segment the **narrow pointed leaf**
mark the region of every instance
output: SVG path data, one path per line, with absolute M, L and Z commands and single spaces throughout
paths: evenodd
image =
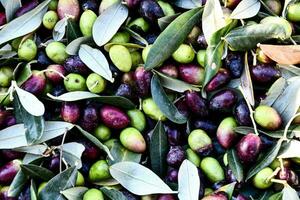
M 113 189 L 108 189 L 104 187 L 100 189 L 104 194 L 107 197 L 111 200 L 127 200 L 127 199 L 123 194 L 123 193 L 117 190 Z
M 74 125 L 70 123 L 62 121 L 46 121 L 45 123 L 45 127 L 44 132 L 41 138 L 37 143 L 41 143 L 49 140 L 64 134 L 66 132 L 70 130 L 74 127 Z
M 62 40 L 65 35 L 67 24 L 67 20 L 68 20 L 66 16 L 65 18 L 64 18 L 60 20 L 56 23 L 54 28 L 53 29 L 52 36 L 55 41 L 59 41 Z
M 269 89 L 267 93 L 265 94 L 267 95 L 265 99 L 263 99 L 260 103 L 260 105 L 265 105 L 272 106 L 276 100 L 277 100 L 284 90 L 286 86 L 286 81 L 285 79 L 281 77 L 282 78 L 277 79 L 272 85 Z
M 3 6 L 5 9 L 6 19 L 8 22 L 12 20 L 16 11 L 22 6 L 21 1 L 22 0 L 1 0 L 1 2 Z
M 8 196 L 13 197 L 18 197 L 20 193 L 21 193 L 23 189 L 26 185 L 29 180 L 28 176 L 22 171 L 20 169 L 14 178 L 13 181 L 10 185 L 8 192 Z
M 78 23 L 71 18 L 70 17 L 67 21 L 66 31 L 66 35 L 68 43 L 68 44 L 74 40 L 82 36 L 79 25 L 78 24 Z
M 27 142 L 25 134 L 26 130 L 24 126 L 24 124 L 18 124 L 11 126 L 4 129 L 0 131 L 0 149 L 7 149 L 20 147 L 28 145 L 27 144 Z
M 242 0 L 238 5 L 233 11 L 230 16 L 230 18 L 235 19 L 245 19 L 253 17 L 259 12 L 261 5 L 260 1 L 258 0 Z
M 283 195 L 282 193 L 282 200 L 299 200 L 299 196 L 296 190 L 290 186 L 289 185 L 285 185 L 283 190 L 282 191 Z
M 112 165 L 119 162 L 129 161 L 138 163 L 141 161 L 141 157 L 142 155 L 138 153 L 132 152 L 125 148 L 118 142 L 114 142 L 113 145 L 110 150 L 111 156 L 115 159 L 113 160 L 109 159 L 108 161 L 109 165 Z
M 33 164 L 25 164 L 21 165 L 21 170 L 27 175 L 32 178 L 41 180 L 46 181 L 47 181 L 54 177 L 54 173 L 51 171 L 43 167 L 38 166 Z
M 72 55 L 77 55 L 81 45 L 84 44 L 91 43 L 92 39 L 91 37 L 80 37 L 72 41 L 67 45 L 66 50 L 67 54 Z
M 238 182 L 239 182 L 243 181 L 244 177 L 243 167 L 239 159 L 235 150 L 233 149 L 232 149 L 227 152 L 227 155 L 229 167 L 232 171 Z
M 72 187 L 74 188 L 70 188 L 65 190 L 61 192 L 66 199 L 69 200 L 82 200 L 83 198 L 84 193 L 89 190 L 88 189 L 87 187 Z
M 254 97 L 254 93 L 253 88 L 252 81 L 249 68 L 248 62 L 248 58 L 247 53 L 245 53 L 244 62 L 244 69 L 243 73 L 241 77 L 241 86 L 245 94 L 246 101 L 247 100 L 250 104 L 250 105 L 254 106 L 255 102 Z
M 70 142 L 72 143 L 67 143 L 62 146 L 63 153 L 63 157 L 70 166 L 74 166 L 78 169 L 80 169 L 82 167 L 82 163 L 81 158 L 83 151 L 84 153 L 85 148 L 82 144 L 74 142 Z

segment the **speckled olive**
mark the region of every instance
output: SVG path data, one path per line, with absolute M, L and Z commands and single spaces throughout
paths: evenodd
M 276 130 L 281 126 L 282 122 L 282 120 L 280 116 L 277 111 L 273 108 L 269 106 L 265 105 L 261 105 L 257 107 L 254 112 L 254 118 L 257 123 L 262 127 L 268 130 Z
M 205 157 L 201 162 L 200 167 L 201 169 L 204 173 L 210 182 L 215 183 L 224 180 L 225 178 L 224 170 L 222 168 L 220 164 L 215 158 L 211 157 Z
M 239 158 L 242 162 L 247 164 L 248 163 L 254 162 L 257 158 L 259 153 L 260 153 L 262 143 L 260 137 L 252 133 L 249 133 L 243 137 L 239 142 L 237 145 L 236 150 L 237 150 L 237 154 Z
M 188 143 L 191 149 L 201 155 L 208 155 L 212 150 L 212 141 L 210 137 L 208 136 L 206 132 L 200 129 L 196 129 L 192 131 L 188 137 Z
M 43 23 L 44 27 L 50 30 L 52 30 L 57 22 L 58 20 L 58 16 L 56 12 L 51 10 L 47 12 L 46 12 L 44 16 L 43 17 Z
M 132 66 L 132 62 L 131 57 L 129 50 L 125 47 L 121 45 L 113 45 L 109 50 L 109 54 L 110 58 L 115 66 L 121 71 L 124 72 L 129 72 Z
M 27 61 L 31 61 L 32 60 L 36 57 L 37 53 L 37 47 L 36 43 L 32 40 L 31 39 L 27 39 L 27 40 L 20 44 L 18 50 L 18 54 L 19 58 Z
M 60 19 L 62 19 L 67 16 L 71 17 L 76 20 L 79 18 L 80 12 L 80 8 L 78 0 L 59 0 L 58 3 L 57 8 L 57 12 Z
M 278 69 L 274 66 L 270 64 L 264 64 L 260 63 L 262 64 L 258 64 L 255 66 L 253 66 L 250 68 L 251 76 L 254 82 L 261 84 L 269 84 L 273 82 L 281 76 L 281 73 L 279 69 Z
M 178 62 L 181 63 L 185 64 L 189 63 L 193 61 L 195 57 L 195 53 L 191 46 L 190 46 L 186 44 L 181 44 L 177 50 L 172 54 L 173 59 Z
M 95 182 L 97 182 L 110 178 L 111 176 L 109 172 L 109 167 L 106 161 L 104 160 L 100 160 L 96 162 L 91 166 L 91 167 L 89 171 L 89 177 L 90 181 Z
M 121 131 L 120 136 L 120 140 L 122 145 L 129 150 L 138 153 L 143 153 L 146 149 L 146 143 L 141 133 L 137 129 L 132 127 L 129 127 Z
M 149 95 L 150 91 L 150 86 L 152 74 L 150 71 L 145 70 L 145 68 L 141 66 L 141 67 L 136 68 L 135 72 L 134 72 L 133 76 L 135 83 L 135 87 L 140 98 L 141 97 L 145 97 Z
M 239 78 L 242 74 L 244 67 L 244 59 L 242 55 L 238 53 L 233 53 L 229 52 L 225 60 L 225 66 L 230 70 L 232 78 Z
M 137 130 L 142 131 L 145 129 L 146 125 L 146 120 L 144 115 L 143 112 L 137 109 L 127 110 L 127 115 L 128 115 L 130 119 L 130 123 L 132 127 L 136 128 Z
M 106 105 L 108 106 L 103 106 L 100 110 L 100 117 L 104 124 L 109 127 L 111 128 L 118 129 L 122 129 L 129 125 L 130 121 L 129 117 L 120 109 L 116 107 Z
M 81 15 L 80 17 L 79 24 L 80 29 L 83 36 L 90 36 L 92 35 L 92 31 L 93 25 L 97 17 L 97 16 L 93 11 L 89 10 L 85 10 Z
M 83 75 L 87 75 L 89 73 L 89 69 L 88 68 L 82 61 L 78 55 L 74 56 L 71 56 L 66 59 L 64 63 L 64 68 L 65 68 L 67 72 L 72 73 L 77 73 Z
M 142 103 L 142 108 L 145 114 L 150 117 L 150 118 L 158 121 L 159 120 L 166 120 L 166 118 L 162 112 L 160 110 L 156 104 L 153 100 L 152 98 L 146 98 L 148 99 L 144 99 Z
M 202 83 L 204 79 L 204 69 L 201 67 L 197 65 L 193 64 L 183 64 L 185 65 L 180 65 L 178 69 L 180 79 L 188 83 L 198 85 Z
M 84 77 L 79 74 L 71 73 L 67 75 L 65 80 L 64 81 L 64 85 L 67 91 L 71 92 L 72 91 L 85 91 L 86 89 L 86 81 Z
M 166 160 L 168 165 L 175 167 L 179 167 L 184 160 L 185 158 L 185 153 L 184 149 L 180 146 L 171 146 L 167 155 L 167 156 Z
M 89 91 L 93 93 L 100 93 L 105 90 L 106 85 L 106 81 L 101 76 L 96 73 L 92 73 L 87 77 L 86 82 L 86 84 Z
M 66 47 L 63 43 L 54 41 L 54 42 L 49 43 L 46 48 L 46 53 L 49 58 L 54 62 L 58 64 L 62 64 L 67 59 L 68 55 L 65 50 L 66 48 Z
M 234 130 L 237 126 L 237 124 L 234 118 L 232 117 L 228 117 L 224 119 L 223 119 L 219 125 L 217 132 L 217 138 L 222 147 L 226 149 L 230 148 L 234 143 L 236 140 L 238 136 L 235 132 Z
M 73 102 L 66 102 L 62 104 L 61 111 L 61 116 L 64 121 L 72 123 L 76 123 L 79 120 L 80 116 L 80 108 L 78 104 Z
M 161 66 L 159 69 L 159 71 L 171 77 L 176 78 L 178 77 L 178 71 L 177 67 L 173 64 L 168 64 Z
M 84 193 L 83 198 L 83 200 L 104 200 L 104 198 L 103 194 L 100 190 L 93 188 L 88 190 Z
M 253 178 L 253 185 L 257 188 L 261 189 L 265 189 L 269 188 L 272 184 L 272 183 L 268 178 L 272 175 L 273 171 L 271 168 L 267 167 L 263 169 L 258 172 Z

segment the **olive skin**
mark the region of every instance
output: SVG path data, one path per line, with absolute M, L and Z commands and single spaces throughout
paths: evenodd
M 193 91 L 189 91 L 185 93 L 185 97 L 187 105 L 189 109 L 192 113 L 197 115 L 201 117 L 205 117 L 209 115 L 208 114 L 207 103 L 205 99 L 200 96 L 197 92 Z
M 64 81 L 64 85 L 67 91 L 71 92 L 72 91 L 85 91 L 87 89 L 86 86 L 86 81 L 84 77 L 79 74 L 73 73 L 71 73 L 67 75 L 65 80 Z
M 5 23 L 6 25 L 6 16 L 4 12 L 0 12 L 0 26 L 4 25 Z
M 264 63 L 270 63 L 273 61 L 265 54 L 264 53 L 260 48 L 257 48 L 256 51 L 256 57 L 259 62 Z
M 149 71 L 147 71 L 143 68 L 145 67 L 137 67 L 135 71 L 133 76 L 135 83 L 138 95 L 140 96 L 138 97 L 145 97 L 149 95 L 150 93 L 150 86 L 152 75 L 153 74 Z
M 187 159 L 193 163 L 196 167 L 199 167 L 201 162 L 200 158 L 192 149 L 188 148 L 186 151 L 186 155 Z
M 241 194 L 240 194 L 234 199 L 237 200 L 248 200 L 248 198 Z
M 237 126 L 237 124 L 233 117 L 228 117 L 224 119 L 223 119 L 218 128 L 217 133 L 217 138 L 222 147 L 226 149 L 230 148 L 234 143 L 236 140 L 238 136 L 235 132 L 234 130 Z
M 87 75 L 89 73 L 89 69 L 88 68 L 82 61 L 79 56 L 75 55 L 77 56 L 71 56 L 65 60 L 64 64 L 64 68 L 65 68 L 67 72 L 72 73 L 76 73 L 84 75 Z
M 193 124 L 196 129 L 201 129 L 210 134 L 215 134 L 215 131 L 216 133 L 218 127 L 212 120 L 204 119 L 199 119 L 195 120 Z
M 93 161 L 99 158 L 101 154 L 100 150 L 91 142 L 88 140 L 83 139 L 79 139 L 77 142 L 81 144 L 85 147 L 85 149 L 82 155 L 82 158 L 85 160 Z
M 109 42 L 112 43 L 128 43 L 130 40 L 130 34 L 127 32 L 117 32 L 112 38 Z
M 258 155 L 260 152 L 262 143 L 260 137 L 252 133 L 249 133 L 243 137 L 239 142 L 237 145 L 236 150 L 237 150 L 237 154 L 240 160 L 245 164 L 253 162 L 257 159 Z
M 231 90 L 225 89 L 226 90 L 222 90 L 214 94 L 211 98 L 209 102 L 209 109 L 214 112 L 222 113 L 226 113 L 231 111 L 235 104 L 237 100 L 237 97 L 235 93 Z
M 191 149 L 201 155 L 207 155 L 211 152 L 213 147 L 211 138 L 206 134 L 206 132 L 200 129 L 196 129 L 192 131 L 188 137 L 188 143 Z
M 170 127 L 165 125 L 164 128 L 167 135 L 169 144 L 173 146 L 180 145 L 182 141 L 182 133 L 176 128 Z
M 1 187 L 0 190 L 0 199 L 3 200 L 16 200 L 19 198 L 11 197 L 8 196 L 9 186 L 3 186 L 5 187 Z
M 60 19 L 62 19 L 66 16 L 70 16 L 75 20 L 77 20 L 79 18 L 80 12 L 80 8 L 78 0 L 59 0 L 58 3 L 57 8 L 57 12 Z
M 100 117 L 102 122 L 107 126 L 111 128 L 118 129 L 122 129 L 126 127 L 130 124 L 130 120 L 128 116 L 120 109 L 116 107 L 106 105 L 108 106 L 103 106 L 100 110 Z
M 241 54 L 235 53 L 228 53 L 228 54 L 225 60 L 225 64 L 226 68 L 230 70 L 231 74 L 231 75 L 233 78 L 237 78 L 241 77 L 244 68 L 244 64 L 243 57 Z
M 132 109 L 134 110 L 129 110 L 127 111 L 127 115 L 128 115 L 130 119 L 130 123 L 132 127 L 136 128 L 137 130 L 142 131 L 145 129 L 146 125 L 146 120 L 144 115 L 141 111 L 137 109 Z
M 132 62 L 130 53 L 128 49 L 124 46 L 120 45 L 114 45 L 110 48 L 109 53 L 110 59 L 111 59 L 113 63 L 120 71 L 125 72 L 129 72 L 132 66 Z
M 67 73 L 66 72 L 65 68 L 61 65 L 53 64 L 54 65 L 49 65 L 47 68 L 47 70 L 45 74 L 47 78 L 48 79 L 54 83 L 55 84 L 59 84 L 63 79 L 64 78 L 60 75 L 64 75 L 63 76 Z
M 281 74 L 280 70 L 269 64 L 257 64 L 256 66 L 252 66 L 250 69 L 251 76 L 253 81 L 260 84 L 269 84 L 273 82 L 281 76 Z
M 25 3 L 21 5 L 23 6 L 19 8 L 15 13 L 15 17 L 19 17 L 24 14 L 35 8 L 39 3 L 37 0 L 30 0 L 32 1 L 28 1 Z
M 211 157 L 205 157 L 201 162 L 200 167 L 201 169 L 204 173 L 210 182 L 215 183 L 221 181 L 225 179 L 225 175 L 223 170 L 221 166 L 217 160 L 215 158 Z
M 263 169 L 256 174 L 253 178 L 253 184 L 256 188 L 261 189 L 265 189 L 269 188 L 272 184 L 272 182 L 270 181 L 267 182 L 267 178 L 271 176 L 273 172 L 273 170 L 271 168 L 267 167 Z
M 230 73 L 227 69 L 221 68 L 218 72 L 210 81 L 206 86 L 205 90 L 208 92 L 211 92 L 216 90 L 224 86 L 229 82 L 231 78 Z
M 167 155 L 167 156 L 166 160 L 168 165 L 171 166 L 175 167 L 179 167 L 184 160 L 185 158 L 185 153 L 184 149 L 180 146 L 171 146 Z
M 28 39 L 23 42 L 23 43 L 19 45 L 18 52 L 18 54 L 19 58 L 27 61 L 31 61 L 32 60 L 36 57 L 37 53 L 37 46 L 36 44 L 33 40 L 29 39 Z
M 133 95 L 135 95 L 132 87 L 128 84 L 120 84 L 115 94 L 117 96 L 121 96 L 125 97 L 129 99 L 133 99 L 135 96 Z
M 148 32 L 150 28 L 150 24 L 146 21 L 145 20 L 145 19 L 141 17 L 139 18 L 138 18 L 132 21 L 129 25 L 130 28 L 135 31 L 139 33 L 144 33 Z
M 140 1 L 141 0 L 125 0 L 126 4 L 127 4 L 128 8 L 132 9 L 137 7 L 139 5 Z
M 103 194 L 100 190 L 93 188 L 91 189 L 90 189 L 86 192 L 85 192 L 83 196 L 83 200 L 104 200 L 104 198 Z
M 79 105 L 73 102 L 65 102 L 62 104 L 61 111 L 61 116 L 64 121 L 71 123 L 75 123 L 79 120 L 80 116 L 80 109 Z
M 300 15 L 299 17 L 300 11 L 300 3 L 298 2 L 296 3 L 289 4 L 289 6 L 287 8 L 287 17 L 289 21 L 295 22 L 299 22 L 300 20 Z
M 159 71 L 171 77 L 176 78 L 178 77 L 178 71 L 176 66 L 172 64 L 166 64 L 168 65 L 164 65 L 159 68 Z
M 157 199 L 158 200 L 175 200 L 175 197 L 171 196 L 173 195 L 167 194 L 161 194 L 163 195 L 159 195 Z
M 66 47 L 63 43 L 54 41 L 48 44 L 45 50 L 48 57 L 54 62 L 58 64 L 62 64 L 68 57 L 68 55 L 65 50 L 66 48 Z
M 48 13 L 47 11 L 43 17 L 43 23 L 44 27 L 50 30 L 52 30 L 57 22 L 58 20 L 58 16 L 56 12 L 54 11 L 48 11 Z
M 51 65 L 51 63 L 50 59 L 49 59 L 44 51 L 38 51 L 37 58 L 37 60 L 38 64 L 44 67 Z
M 0 151 L 0 154 L 1 158 L 7 161 L 9 161 L 17 159 L 21 159 L 23 158 L 25 154 L 21 152 L 16 151 L 8 149 L 4 149 Z
M 295 186 L 299 184 L 299 179 L 297 174 L 292 170 L 284 167 L 285 168 L 281 169 L 277 175 L 277 179 L 278 178 L 282 180 L 286 180 L 290 185 Z
M 202 83 L 204 79 L 204 69 L 201 67 L 197 65 L 191 64 L 187 64 L 183 65 L 180 65 L 178 69 L 180 79 L 188 83 L 198 85 Z
M 83 111 L 81 115 L 81 119 L 80 123 L 82 127 L 83 128 L 89 132 L 93 131 L 97 126 L 99 121 L 98 112 L 97 113 L 97 108 L 91 105 L 89 105 L 83 109 Z
M 157 120 L 155 121 L 162 120 L 162 121 L 166 120 L 166 118 L 162 112 L 160 110 L 156 104 L 153 100 L 152 98 L 146 98 L 148 99 L 144 99 L 142 103 L 142 108 L 145 114 L 151 118 L 152 119 Z
M 91 36 L 92 34 L 92 28 L 95 21 L 97 17 L 97 16 L 93 11 L 89 10 L 85 10 L 81 15 L 80 17 L 79 24 L 80 29 L 83 36 Z
M 44 74 L 39 71 L 35 70 L 32 71 L 32 76 L 25 82 L 22 84 L 21 88 L 33 94 L 37 95 L 42 93 L 45 88 L 46 84 L 46 78 Z
M 257 123 L 262 127 L 268 130 L 276 130 L 281 126 L 282 122 L 282 120 L 280 116 L 277 111 L 273 108 L 269 106 L 263 105 L 261 105 L 256 108 L 254 112 L 254 118 Z M 267 116 L 266 114 L 267 112 Z
M 97 13 L 98 12 L 99 4 L 97 1 L 98 0 L 81 0 L 80 5 L 81 5 L 81 9 L 85 11 L 86 10 L 91 10 L 95 13 Z
M 110 178 L 111 176 L 109 172 L 109 167 L 106 161 L 104 160 L 100 160 L 96 162 L 91 166 L 91 167 L 89 171 L 89 177 L 90 181 L 95 182 L 97 182 Z
M 163 17 L 164 15 L 163 11 L 159 4 L 156 1 L 152 0 L 142 0 L 140 3 L 139 12 L 142 17 L 147 20 L 153 23 L 155 23 L 157 19 Z
M 195 53 L 191 46 L 190 46 L 186 44 L 181 44 L 176 51 L 172 54 L 172 58 L 176 61 L 180 63 L 185 64 L 191 63 L 194 59 L 195 57 Z
M 167 174 L 165 179 L 167 180 L 165 181 L 172 182 L 176 182 L 178 179 L 178 169 L 172 168 L 174 167 L 169 167 L 167 171 Z
M 13 180 L 18 171 L 21 169 L 20 166 L 23 163 L 20 160 L 16 159 L 7 163 L 0 168 L 0 184 L 10 184 Z
M 0 86 L 2 87 L 6 87 L 10 86 L 11 82 L 11 81 L 13 78 L 13 69 L 10 67 L 6 67 L 4 66 L 0 68 Z
M 245 101 L 244 100 L 240 100 L 236 105 L 234 109 L 233 114 L 239 125 L 244 126 L 250 126 L 252 124 L 250 116 L 250 112 L 248 107 Z
M 87 77 L 86 82 L 87 87 L 90 92 L 98 94 L 99 93 L 103 92 L 106 86 L 106 82 L 105 79 L 104 79 L 99 75 L 95 73 L 92 73 Z
M 223 0 L 224 6 L 225 4 L 227 8 L 233 9 L 242 1 L 240 0 Z
M 146 149 L 146 143 L 141 133 L 136 129 L 132 127 L 129 127 L 121 131 L 120 136 L 120 140 L 122 145 L 129 150 L 133 152 L 139 153 L 143 153 Z
M 94 134 L 95 137 L 101 141 L 105 142 L 106 141 L 110 139 L 111 135 L 111 130 L 107 127 L 103 125 L 100 125 L 96 127 L 93 134 Z

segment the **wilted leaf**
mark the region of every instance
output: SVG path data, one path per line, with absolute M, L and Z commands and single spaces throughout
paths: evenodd
M 245 98 L 250 104 L 250 105 L 254 106 L 255 102 L 254 97 L 254 93 L 253 88 L 252 81 L 249 68 L 248 62 L 248 58 L 247 53 L 245 53 L 244 62 L 244 69 L 243 73 L 241 77 L 241 86 L 244 92 Z
M 88 189 L 87 187 L 72 187 L 74 188 L 70 188 L 65 190 L 61 192 L 66 199 L 69 200 L 82 200 L 83 198 L 84 193 L 89 190 Z
M 230 16 L 230 18 L 235 19 L 244 19 L 254 17 L 259 12 L 261 5 L 260 1 L 258 0 L 242 0 L 238 5 L 233 11 Z
M 65 18 L 64 18 L 60 20 L 56 23 L 54 28 L 53 29 L 52 36 L 55 41 L 59 41 L 62 40 L 65 34 L 67 25 L 67 20 L 68 20 L 66 16 Z
M 237 180 L 239 182 L 243 181 L 244 177 L 243 167 L 239 159 L 235 150 L 233 149 L 227 151 L 227 156 L 229 168 L 232 170 L 233 174 Z

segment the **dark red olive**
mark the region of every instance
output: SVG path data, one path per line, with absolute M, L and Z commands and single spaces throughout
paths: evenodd
M 156 1 L 152 0 L 142 0 L 140 3 L 140 5 L 139 12 L 142 17 L 149 21 L 153 23 L 156 23 L 157 19 L 158 19 L 164 16 L 163 10 L 162 9 Z
M 184 149 L 180 146 L 171 146 L 169 151 L 167 155 L 167 164 L 173 167 L 179 167 L 184 160 L 185 158 L 185 153 Z
M 216 192 L 212 194 L 210 194 L 208 195 L 201 199 L 204 200 L 228 200 L 228 195 L 224 192 Z
M 4 149 L 0 151 L 0 156 L 2 161 L 2 159 L 8 161 L 9 161 L 17 159 L 21 159 L 23 158 L 25 154 L 21 152 L 16 151 L 8 149 Z
M 178 77 L 178 71 L 176 66 L 172 64 L 166 64 L 168 65 L 164 65 L 159 68 L 159 71 L 171 77 L 176 78 Z
M 299 179 L 297 174 L 292 170 L 285 167 L 282 169 L 281 169 L 277 175 L 278 178 L 282 180 L 286 180 L 289 184 L 293 186 L 297 186 L 299 183 Z
M 0 190 L 0 199 L 3 200 L 16 200 L 19 198 L 13 197 L 9 197 L 8 194 L 9 186 L 4 186 L 6 187 L 2 187 Z
M 43 72 L 42 74 L 41 71 L 33 70 L 32 72 L 32 76 L 25 82 L 22 84 L 21 88 L 31 93 L 36 95 L 41 94 L 44 90 L 46 86 L 46 78 Z
M 6 16 L 4 12 L 0 12 L 0 26 L 4 25 L 5 23 L 6 25 Z
M 250 112 L 248 107 L 245 101 L 244 100 L 240 100 L 236 105 L 234 109 L 233 114 L 239 125 L 244 126 L 250 126 L 252 124 L 250 116 Z
M 66 71 L 64 67 L 62 65 L 54 64 L 53 65 L 49 65 L 47 68 L 47 72 L 45 73 L 46 77 L 50 80 L 55 84 L 56 84 L 60 83 L 63 79 L 63 76 L 66 75 Z
M 218 127 L 212 120 L 204 119 L 196 119 L 193 124 L 196 129 L 201 129 L 210 134 L 215 134 Z
M 25 2 L 27 3 L 22 4 L 22 7 L 17 10 L 15 14 L 16 17 L 18 17 L 33 9 L 39 4 L 38 0 L 33 0 L 29 1 Z
M 235 182 L 237 182 L 237 180 L 233 173 L 233 172 L 228 166 L 225 171 L 226 181 L 230 183 Z
M 61 111 L 61 116 L 64 121 L 71 123 L 75 123 L 79 120 L 80 116 L 80 107 L 77 103 L 71 102 L 66 102 L 62 104 Z
M 149 95 L 150 91 L 150 85 L 152 74 L 150 71 L 147 71 L 143 68 L 145 67 L 137 67 L 134 73 L 134 78 L 136 85 L 137 90 L 139 97 L 145 97 Z
M 260 63 L 255 66 L 252 66 L 250 69 L 252 80 L 254 80 L 254 82 L 263 84 L 264 83 L 271 83 L 273 82 L 281 76 L 281 74 L 280 70 L 275 67 L 271 64 L 264 64 Z
M 87 131 L 90 132 L 94 130 L 97 126 L 99 121 L 97 110 L 97 108 L 91 105 L 84 108 L 80 122 L 81 127 Z
M 206 100 L 200 96 L 197 92 L 193 91 L 189 91 L 185 93 L 185 97 L 187 105 L 189 109 L 192 113 L 201 117 L 205 117 L 208 115 L 208 111 L 207 104 Z
M 175 197 L 173 195 L 167 194 L 161 194 L 163 195 L 159 195 L 157 199 L 158 200 L 175 200 Z
M 237 100 L 237 97 L 234 91 L 227 89 L 223 90 L 222 90 L 214 94 L 211 98 L 209 102 L 209 109 L 217 113 L 226 113 L 231 111 L 235 104 Z
M 19 170 L 20 170 L 20 165 L 23 163 L 20 160 L 16 159 L 7 163 L 3 166 L 0 169 L 0 184 L 10 184 Z
M 126 127 L 129 125 L 130 121 L 129 117 L 120 109 L 116 107 L 106 105 L 108 106 L 103 106 L 100 111 L 100 117 L 103 123 L 107 126 L 111 128 L 117 129 L 121 129 Z
M 82 10 L 91 10 L 96 13 L 98 12 L 99 8 L 99 4 L 97 0 L 82 0 L 80 3 Z
M 248 200 L 248 198 L 241 194 L 240 194 L 234 199 L 237 200 Z
M 121 80 L 121 82 L 127 84 L 131 86 L 134 86 L 135 85 L 134 76 L 134 72 L 127 72 L 123 74 Z
M 70 56 L 65 60 L 64 67 L 65 68 L 67 72 L 72 73 L 77 73 L 82 75 L 86 75 L 89 74 L 90 70 L 89 69 L 82 61 L 79 56 Z
M 226 68 L 230 70 L 232 78 L 239 78 L 242 74 L 244 67 L 244 63 L 243 59 L 244 59 L 242 55 L 238 53 L 228 53 L 228 54 L 225 60 L 225 64 Z
M 206 40 L 204 34 L 200 34 L 197 39 L 197 42 L 200 48 L 205 49 L 206 49 L 208 45 Z
M 12 114 L 8 111 L 4 109 L 0 108 L 0 127 L 1 127 L 5 126 L 5 122 L 8 116 Z
M 204 78 L 204 69 L 201 67 L 197 65 L 193 64 L 182 64 L 181 66 L 180 64 L 178 71 L 179 71 L 179 75 L 180 79 L 188 83 L 197 85 L 201 84 Z
M 169 167 L 167 171 L 166 180 L 166 181 L 171 182 L 177 182 L 178 180 L 178 169 L 172 168 L 174 167 Z
M 60 156 L 58 155 L 53 155 L 50 159 L 48 166 L 48 169 L 54 172 L 59 172 L 60 160 Z
M 173 145 L 178 145 L 180 144 L 182 139 L 182 135 L 180 131 L 177 129 L 172 127 L 166 126 L 165 125 L 165 130 L 167 134 L 168 138 L 168 141 L 170 145 L 175 146 Z
M 249 163 L 253 162 L 257 159 L 258 155 L 260 152 L 262 143 L 260 137 L 252 133 L 249 133 L 243 137 L 239 142 L 237 145 L 237 148 L 236 148 L 239 159 L 244 163 Z
M 211 92 L 216 90 L 224 86 L 229 82 L 231 78 L 230 73 L 227 69 L 221 68 L 218 72 L 210 81 L 206 86 L 205 90 L 208 92 Z
M 89 141 L 84 139 L 80 139 L 79 141 L 78 139 L 78 143 L 82 143 L 80 144 L 84 145 L 85 149 L 82 155 L 82 158 L 89 161 L 94 160 L 100 159 L 99 158 L 101 154 L 99 148 L 97 148 L 94 144 Z
M 16 116 L 10 115 L 6 117 L 4 124 L 5 127 L 8 127 L 16 124 L 17 122 L 15 117 Z
M 133 8 L 137 7 L 140 2 L 140 0 L 125 0 L 126 4 L 127 4 L 128 8 Z
M 181 114 L 187 117 L 189 114 L 188 105 L 187 107 L 186 99 L 184 98 L 180 98 L 182 99 L 177 100 L 175 104 L 176 107 Z

